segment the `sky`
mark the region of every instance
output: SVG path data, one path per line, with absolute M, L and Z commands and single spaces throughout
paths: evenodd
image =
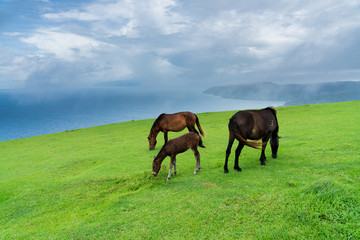
M 22 89 L 81 88 L 111 86 L 124 86 L 135 89 L 195 89 L 204 90 L 213 86 L 259 82 L 296 83 L 360 80 L 360 0 L 304 0 L 300 1 L 236 0 L 96 0 L 89 1 L 57 0 L 0 0 L 0 89 Z

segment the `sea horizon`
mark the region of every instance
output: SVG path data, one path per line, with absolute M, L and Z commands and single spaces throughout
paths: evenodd
M 228 99 L 210 95 L 203 93 L 187 91 L 182 93 L 180 92 L 158 91 L 154 92 L 132 91 L 122 88 L 104 88 L 100 89 L 84 89 L 67 92 L 54 92 L 43 95 L 18 91 L 0 91 L 0 111 L 2 112 L 0 122 L 0 141 L 5 141 L 36 136 L 72 130 L 135 120 L 151 119 L 155 118 L 162 113 L 173 113 L 183 111 L 190 111 L 196 113 L 226 111 L 262 108 L 270 106 L 278 107 L 283 105 L 283 102 L 275 101 L 261 101 Z

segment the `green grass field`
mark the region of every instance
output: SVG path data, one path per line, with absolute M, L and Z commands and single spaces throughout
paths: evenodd
M 108 125 L 4 142 L 0 142 L 0 239 L 360 239 L 360 126 L 360 101 L 350 102 L 277 108 L 280 130 L 280 146 L 277 159 L 271 159 L 270 145 L 267 149 L 267 166 L 260 166 L 260 151 L 247 147 L 243 149 L 239 162 L 242 172 L 233 171 L 235 144 L 229 160 L 229 174 L 222 173 L 228 137 L 227 122 L 236 111 L 198 114 L 201 124 L 208 136 L 203 139 L 207 149 L 200 148 L 202 168 L 197 175 L 192 175 L 195 165 L 195 159 L 191 151 L 178 155 L 177 160 L 178 174 L 166 182 L 169 158 L 164 161 L 158 177 L 152 176 L 152 161 L 163 143 L 163 135 L 158 135 L 158 144 L 155 151 L 148 150 L 147 136 L 154 119 L 128 122 Z M 169 139 L 186 132 L 178 133 L 169 133 Z

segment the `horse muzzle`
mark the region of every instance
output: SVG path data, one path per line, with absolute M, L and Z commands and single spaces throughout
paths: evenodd
M 155 150 L 155 148 L 151 148 L 150 146 L 149 150 Z
M 152 172 L 152 173 L 156 178 L 157 174 L 156 172 Z

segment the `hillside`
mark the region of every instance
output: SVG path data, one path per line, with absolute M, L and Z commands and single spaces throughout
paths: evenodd
M 315 83 L 313 84 L 278 84 L 269 82 L 250 84 L 244 84 L 229 86 L 222 86 L 212 87 L 203 92 L 205 93 L 226 98 L 230 98 L 246 100 L 264 100 L 281 101 L 285 102 L 285 105 L 295 105 L 312 104 L 336 102 L 360 100 L 360 82 L 353 81 L 343 82 Z
M 191 151 L 178 155 L 177 160 L 178 174 L 166 182 L 169 158 L 165 160 L 157 178 L 151 175 L 152 157 L 157 154 L 163 143 L 163 135 L 158 135 L 158 144 L 155 151 L 149 151 L 147 137 L 154 119 L 127 122 L 9 141 L 0 143 L 0 239 L 217 239 L 360 239 L 360 190 L 359 137 L 360 101 L 338 103 L 284 107 L 277 108 L 280 128 L 280 146 L 277 159 L 272 159 L 268 145 L 266 166 L 261 166 L 259 161 L 260 151 L 246 147 L 242 151 L 239 162 L 242 172 L 233 171 L 235 144 L 229 160 L 229 174 L 222 173 L 228 137 L 227 122 L 236 111 L 198 114 L 202 127 L 207 134 L 204 143 L 207 148 L 199 150 L 201 154 L 201 170 L 196 176 L 192 175 L 196 162 Z M 183 133 L 169 133 L 170 139 Z

